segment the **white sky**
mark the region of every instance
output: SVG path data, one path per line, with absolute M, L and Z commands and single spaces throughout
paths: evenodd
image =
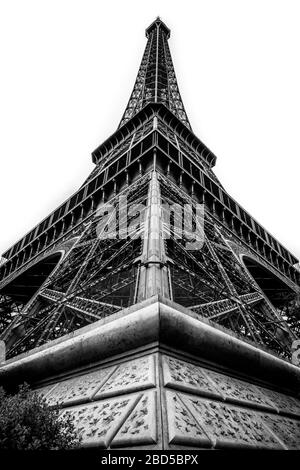
M 296 0 L 153 0 L 149 2 L 138 0 L 42 0 L 0 0 L 0 212 L 1 216 L 0 253 L 4 251 L 47 215 L 80 186 L 93 167 L 89 154 L 116 129 L 130 95 L 146 43 L 144 29 L 159 15 L 171 29 L 170 46 L 181 93 L 193 130 L 218 157 L 215 171 L 229 193 L 284 245 L 300 258 L 299 184 L 300 154 L 299 124 L 300 104 L 300 29 L 299 24 L 300 2 Z

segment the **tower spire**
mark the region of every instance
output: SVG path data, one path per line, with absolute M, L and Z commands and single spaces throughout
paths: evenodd
M 147 43 L 134 87 L 127 106 L 119 126 L 120 127 L 141 110 L 147 103 L 162 103 L 172 111 L 190 130 L 191 128 L 180 94 L 168 44 L 168 40 L 170 36 L 170 30 L 158 16 L 146 30 Z

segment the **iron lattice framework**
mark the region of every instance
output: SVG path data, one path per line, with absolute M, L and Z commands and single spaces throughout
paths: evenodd
M 240 337 L 287 359 L 291 357 L 291 342 L 300 336 L 299 317 L 299 272 L 294 266 L 298 261 L 227 193 L 212 171 L 217 158 L 192 132 L 182 103 L 168 46 L 169 28 L 158 18 L 146 31 L 147 45 L 130 100 L 116 132 L 92 153 L 95 168 L 78 191 L 7 251 L 0 266 L 0 319 L 1 339 L 5 341 L 8 358 L 21 354 L 157 294 L 165 297 L 185 307 L 198 317 L 228 330 Z M 199 222 L 197 212 L 199 204 L 202 208 L 202 246 L 190 245 L 196 237 L 195 228 Z M 183 230 L 185 207 L 189 207 L 188 216 L 190 231 Z
M 191 127 L 186 114 L 180 94 L 168 44 L 168 39 L 170 35 L 170 31 L 163 22 L 158 19 L 146 29 L 146 35 L 148 39 L 147 43 L 133 91 L 130 98 L 126 109 L 120 123 L 120 127 L 130 119 L 148 103 L 162 103 L 166 106 L 191 130 Z

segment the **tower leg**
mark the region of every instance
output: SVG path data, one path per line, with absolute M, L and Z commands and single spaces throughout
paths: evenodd
M 170 298 L 170 292 L 168 270 L 165 251 L 164 242 L 162 235 L 161 198 L 158 178 L 155 170 L 153 170 L 150 181 L 147 204 L 147 208 L 145 212 L 145 221 L 143 247 L 141 265 L 137 297 L 137 301 L 142 301 L 154 295 L 160 294 L 166 298 Z

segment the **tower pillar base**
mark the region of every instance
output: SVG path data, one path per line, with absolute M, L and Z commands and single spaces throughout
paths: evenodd
M 3 363 L 0 368 L 0 383 L 10 385 L 27 381 L 53 405 L 59 403 L 62 414 L 71 414 L 82 435 L 82 445 L 118 449 L 174 449 L 229 448 L 300 449 L 300 402 L 298 398 L 300 387 L 300 369 L 287 362 L 236 337 L 231 333 L 201 318 L 189 310 L 158 296 L 149 299 L 48 344 Z

